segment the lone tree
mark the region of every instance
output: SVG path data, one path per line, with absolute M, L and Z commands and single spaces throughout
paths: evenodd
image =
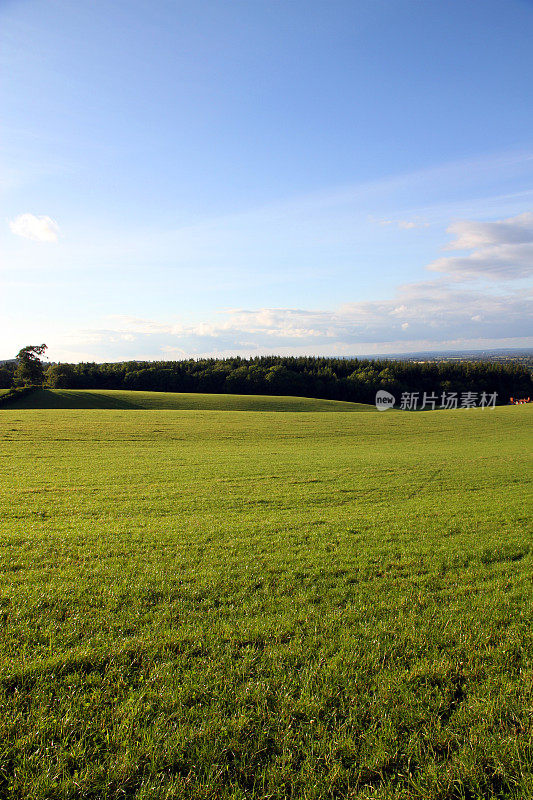
M 35 385 L 42 385 L 44 376 L 42 363 L 39 356 L 43 355 L 47 348 L 46 344 L 35 346 L 28 346 L 20 350 L 17 356 L 17 365 L 15 373 L 15 383 L 20 386 Z

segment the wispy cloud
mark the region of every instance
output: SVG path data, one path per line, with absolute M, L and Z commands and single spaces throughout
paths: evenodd
M 394 226 L 401 230 L 410 230 L 418 228 L 424 228 L 429 227 L 430 223 L 428 222 L 417 220 L 393 219 L 381 219 L 375 220 L 370 217 L 371 221 L 377 222 L 380 226 Z
M 9 226 L 12 232 L 17 236 L 39 242 L 57 242 L 59 234 L 59 225 L 50 217 L 45 215 L 39 216 L 29 213 L 24 213 L 9 221 Z
M 533 243 L 533 214 L 521 214 L 516 217 L 488 223 L 464 220 L 453 224 L 447 230 L 457 238 L 446 248 L 469 247 L 474 251 L 465 257 L 446 257 L 430 264 L 428 269 L 446 274 L 400 285 L 388 299 L 348 302 L 333 310 L 294 308 L 230 308 L 193 323 L 180 320 L 164 323 L 154 320 L 125 316 L 109 317 L 109 327 L 96 332 L 109 347 L 118 342 L 135 342 L 135 347 L 159 353 L 162 358 L 222 354 L 248 354 L 272 352 L 331 353 L 354 352 L 395 342 L 396 349 L 415 348 L 423 340 L 427 347 L 451 341 L 478 341 L 524 339 L 530 335 L 531 304 L 532 292 L 522 288 L 510 288 L 509 280 L 522 278 L 532 267 L 531 250 Z M 473 276 L 505 282 L 491 285 L 484 281 L 471 282 Z
M 355 351 L 360 344 L 422 340 L 436 342 L 458 338 L 525 337 L 530 333 L 531 294 L 520 291 L 499 295 L 466 289 L 458 291 L 457 286 L 443 281 L 426 281 L 401 287 L 393 298 L 383 301 L 350 303 L 331 311 L 285 308 L 233 309 L 218 313 L 212 321 L 193 324 L 178 323 L 163 325 L 152 321 L 129 318 L 115 319 L 111 328 L 101 333 L 109 339 L 133 334 L 141 340 L 150 340 L 165 353 L 201 355 L 218 350 L 237 353 L 252 352 L 275 352 L 292 347 L 317 353 L 341 351 L 347 347 Z
M 456 240 L 447 245 L 445 249 L 472 249 L 480 247 L 504 245 L 509 244 L 521 244 L 533 242 L 533 213 L 527 212 L 508 219 L 493 222 L 471 221 L 459 221 L 452 224 L 448 227 L 447 232 L 456 236 Z
M 432 239 L 436 248 L 441 229 L 453 218 L 468 218 L 473 215 L 501 217 L 517 214 L 532 201 L 533 154 L 517 153 L 499 155 L 457 163 L 448 163 L 406 174 L 384 176 L 378 180 L 328 188 L 292 197 L 276 198 L 256 206 L 240 208 L 229 214 L 213 211 L 213 215 L 195 215 L 182 209 L 179 213 L 146 219 L 134 226 L 125 221 L 110 231 L 107 219 L 90 225 L 83 219 L 70 223 L 68 241 L 60 248 L 40 248 L 33 256 L 15 247 L 0 269 L 7 270 L 47 269 L 57 271 L 89 270 L 109 273 L 120 268 L 153 275 L 155 270 L 177 269 L 192 288 L 200 280 L 208 287 L 215 277 L 230 289 L 247 287 L 250 291 L 267 284 L 286 284 L 290 278 L 309 279 L 309 275 L 344 278 L 355 270 L 364 278 L 372 267 L 368 262 L 385 264 L 392 248 L 396 248 L 395 268 L 414 272 L 419 251 L 408 251 L 408 247 L 415 247 L 417 238 Z M 508 181 L 524 191 L 501 194 Z M 404 238 L 405 248 L 394 242 L 393 233 Z
M 451 274 L 462 278 L 481 277 L 497 280 L 510 280 L 527 277 L 533 272 L 533 213 L 524 213 L 514 217 L 496 222 L 458 221 L 448 227 L 447 232 L 456 236 L 455 240 L 445 247 L 449 250 L 472 250 L 471 254 L 464 256 L 442 257 L 431 263 L 428 268 L 435 271 Z

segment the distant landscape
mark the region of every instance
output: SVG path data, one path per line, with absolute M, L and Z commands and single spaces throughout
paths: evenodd
M 502 349 L 491 350 L 466 350 L 458 351 L 454 350 L 446 351 L 425 351 L 406 353 L 377 354 L 371 358 L 379 360 L 385 359 L 429 362 L 452 361 L 484 361 L 505 363 L 512 362 L 533 366 L 533 349 L 527 348 Z

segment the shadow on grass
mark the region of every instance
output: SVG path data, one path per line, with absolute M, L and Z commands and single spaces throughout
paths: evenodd
M 64 409 L 70 408 L 75 409 L 136 409 L 140 407 L 130 402 L 123 397 L 113 397 L 103 393 L 70 390 L 66 391 L 58 390 L 39 389 L 27 397 L 16 399 L 4 407 L 11 409 L 53 409 L 57 408 Z

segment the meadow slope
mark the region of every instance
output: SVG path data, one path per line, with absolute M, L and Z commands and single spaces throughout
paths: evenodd
M 532 408 L 525 406 L 491 410 L 358 414 L 81 410 L 0 410 L 1 660 L 0 797 L 34 800 L 137 798 L 142 800 L 205 799 L 363 798 L 436 800 L 533 797 L 533 674 L 531 494 L 529 480 Z
M 376 411 L 375 406 L 371 405 L 323 399 L 285 396 L 160 392 L 146 391 L 42 389 L 10 404 L 10 408 L 59 409 L 73 408 L 84 409 L 134 409 L 167 410 L 277 411 L 281 412 L 336 411 Z

